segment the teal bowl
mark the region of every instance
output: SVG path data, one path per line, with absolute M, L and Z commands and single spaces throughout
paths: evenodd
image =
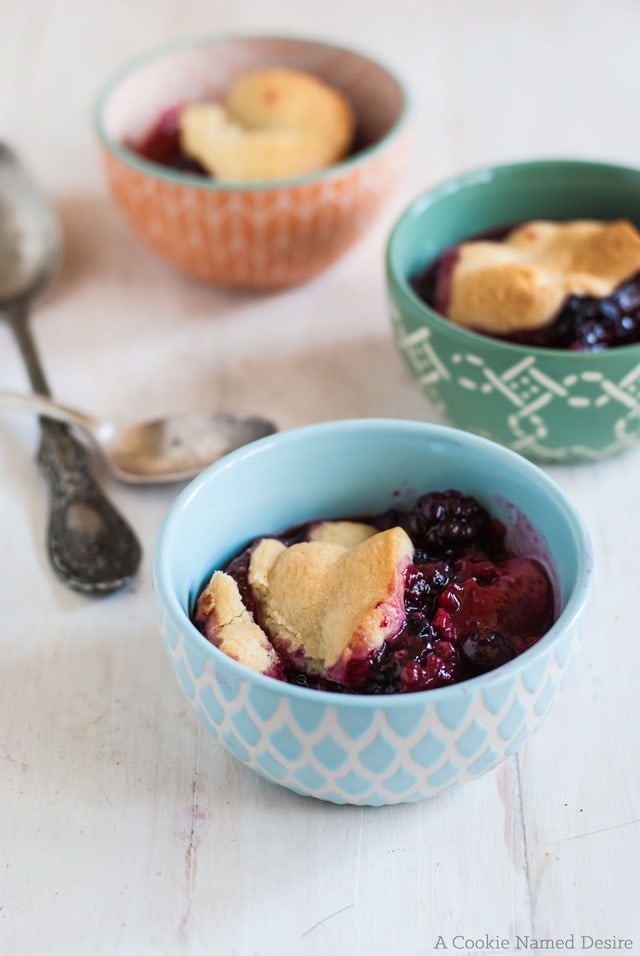
M 274 435 L 239 450 L 207 469 L 178 496 L 163 524 L 154 554 L 154 583 L 161 634 L 168 660 L 180 689 L 206 729 L 239 761 L 269 780 L 298 793 L 336 803 L 380 805 L 419 801 L 491 770 L 515 751 L 540 725 L 567 680 L 581 643 L 591 578 L 591 554 L 588 535 L 577 512 L 554 482 L 532 463 L 494 443 L 449 427 L 394 420 L 354 420 L 316 425 Z M 309 519 L 379 512 L 393 504 L 408 504 L 421 492 L 452 487 L 475 496 L 506 524 L 508 544 L 543 560 L 555 585 L 558 617 L 552 628 L 534 647 L 500 668 L 470 680 L 435 690 L 386 696 L 338 694 L 291 685 L 248 670 L 207 641 L 189 620 L 196 598 L 212 571 L 223 566 L 254 536 L 273 533 Z
M 559 220 L 590 218 L 605 220 L 625 218 L 640 226 L 640 171 L 622 166 L 574 160 L 543 160 L 484 168 L 447 181 L 417 197 L 400 216 L 391 233 L 386 251 L 386 274 L 392 324 L 396 343 L 424 394 L 451 423 L 494 440 L 530 458 L 544 462 L 585 462 L 601 459 L 635 446 L 640 436 L 640 343 L 596 352 L 536 348 L 507 343 L 458 327 L 427 306 L 412 289 L 410 279 L 449 247 L 469 237 L 512 222 L 544 218 Z

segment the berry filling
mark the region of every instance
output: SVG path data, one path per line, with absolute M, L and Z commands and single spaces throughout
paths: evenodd
M 279 659 L 268 675 L 296 684 L 331 691 L 367 694 L 390 694 L 425 690 L 463 681 L 495 669 L 530 648 L 544 635 L 554 621 L 554 596 L 549 576 L 537 560 L 512 554 L 505 545 L 505 528 L 475 499 L 450 490 L 423 494 L 408 511 L 394 508 L 378 515 L 356 518 L 371 525 L 374 532 L 401 527 L 409 536 L 414 547 L 412 559 L 403 572 L 404 619 L 400 627 L 375 648 L 356 648 L 335 666 L 318 673 L 298 647 L 294 649 L 276 633 L 269 633 L 261 603 L 250 583 L 251 557 L 261 538 L 251 543 L 225 569 L 236 583 L 246 609 L 266 633 Z M 310 522 L 276 537 L 286 547 L 308 540 L 318 522 Z
M 156 122 L 146 135 L 136 142 L 127 142 L 127 146 L 132 152 L 149 161 L 168 168 L 197 175 L 208 176 L 207 171 L 196 161 L 186 156 L 181 145 L 179 120 L 182 107 L 174 106 L 164 111 L 158 118 Z

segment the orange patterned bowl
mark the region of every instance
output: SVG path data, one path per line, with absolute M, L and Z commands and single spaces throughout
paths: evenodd
M 334 263 L 365 233 L 398 179 L 406 152 L 407 98 L 401 83 L 390 71 L 362 54 L 322 42 L 291 38 L 247 37 L 199 40 L 163 48 L 125 67 L 107 83 L 96 104 L 95 124 L 111 192 L 135 230 L 152 249 L 182 272 L 217 285 L 256 289 L 284 287 L 308 280 Z M 349 158 L 321 172 L 293 179 L 254 183 L 224 182 L 190 173 L 176 171 L 144 159 L 125 144 L 140 141 L 167 108 L 195 101 L 223 101 L 230 85 L 242 74 L 274 65 L 308 71 L 342 91 L 356 112 L 358 147 Z

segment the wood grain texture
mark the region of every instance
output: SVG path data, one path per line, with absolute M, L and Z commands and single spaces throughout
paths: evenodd
M 55 290 L 35 313 L 33 326 L 56 397 L 107 418 L 134 419 L 201 406 L 267 413 L 284 427 L 333 418 L 376 415 L 439 420 L 414 386 L 392 345 L 385 303 L 383 257 L 387 229 L 409 198 L 444 176 L 488 162 L 548 155 L 640 162 L 637 48 L 640 8 L 635 1 L 553 0 L 516 4 L 509 0 L 398 0 L 394 3 L 328 0 L 319 3 L 200 0 L 87 3 L 80 0 L 0 0 L 0 133 L 22 153 L 60 210 L 66 233 L 66 265 Z M 146 551 L 140 579 L 130 592 L 95 601 L 67 591 L 51 576 L 44 552 L 45 488 L 32 460 L 37 440 L 35 422 L 7 414 L 0 421 L 2 633 L 0 640 L 0 953 L 21 956 L 95 954 L 368 956 L 432 954 L 438 942 L 503 938 L 560 938 L 630 938 L 640 951 L 637 875 L 640 856 L 640 798 L 637 492 L 640 452 L 592 466 L 548 468 L 586 517 L 595 545 L 597 580 L 588 637 L 570 686 L 537 736 L 497 771 L 449 794 L 412 806 L 378 809 L 328 806 L 273 787 L 233 761 L 199 726 L 179 695 L 161 651 L 151 581 L 151 555 L 160 524 L 178 489 L 133 490 L 108 481 L 108 490 L 139 532 Z M 406 178 L 371 234 L 333 270 L 304 287 L 263 297 L 225 294 L 183 279 L 155 260 L 132 235 L 107 196 L 91 126 L 91 103 L 105 79 L 121 62 L 165 40 L 202 33 L 265 31 L 326 37 L 329 24 L 334 39 L 379 56 L 402 74 L 414 100 L 414 154 Z M 26 389 L 26 379 L 7 329 L 0 325 L 1 386 Z

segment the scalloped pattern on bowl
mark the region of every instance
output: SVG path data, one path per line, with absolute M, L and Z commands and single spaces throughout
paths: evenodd
M 208 731 L 233 755 L 262 776 L 293 791 L 330 802 L 363 805 L 383 805 L 422 800 L 486 772 L 517 750 L 523 740 L 537 729 L 568 679 L 583 636 L 579 627 L 567 631 L 548 657 L 536 659 L 521 671 L 484 681 L 483 691 L 445 698 L 431 691 L 418 694 L 400 710 L 382 705 L 345 710 L 325 701 L 335 695 L 318 694 L 316 700 L 301 706 L 298 698 L 285 696 L 275 680 L 271 690 L 268 678 L 258 684 L 242 679 L 218 663 L 173 626 L 167 614 L 161 616 L 161 631 L 167 656 L 183 693 Z
M 518 454 L 457 429 L 402 420 L 368 419 L 324 423 L 279 433 L 240 449 L 205 471 L 180 493 L 163 524 L 154 555 L 154 585 L 162 641 L 179 688 L 205 727 L 239 760 L 271 781 L 305 795 L 337 803 L 381 805 L 417 801 L 479 776 L 513 753 L 538 726 L 564 686 L 581 643 L 592 578 L 592 553 L 587 531 L 573 506 L 547 475 Z M 222 567 L 252 537 L 318 517 L 371 514 L 412 502 L 423 490 L 452 487 L 475 496 L 504 524 L 507 544 L 539 559 L 550 572 L 557 601 L 557 622 L 533 647 L 497 669 L 468 681 L 422 692 L 382 695 L 337 694 L 301 687 L 261 675 L 237 663 L 211 644 L 190 621 L 191 610 L 212 569 Z

